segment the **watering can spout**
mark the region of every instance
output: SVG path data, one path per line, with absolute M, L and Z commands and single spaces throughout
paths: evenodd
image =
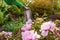
M 20 2 L 16 0 L 3 0 L 9 5 L 17 5 L 15 6 L 22 7 L 24 10 L 25 8 L 25 12 L 27 19 L 27 20 L 31 19 L 31 12 L 30 8 L 29 8 L 25 6 Z
M 32 20 L 31 17 L 31 11 L 29 7 L 25 7 L 25 13 L 24 13 L 26 16 L 27 20 Z

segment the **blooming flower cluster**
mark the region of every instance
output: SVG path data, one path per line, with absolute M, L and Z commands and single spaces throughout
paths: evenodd
M 31 29 L 32 21 L 30 18 L 26 23 L 21 29 L 21 30 L 26 31 Z
M 40 35 L 36 34 L 38 33 L 33 31 L 35 30 L 30 30 L 32 31 L 28 31 L 22 32 L 22 39 L 25 40 L 37 40 L 39 37 L 40 39 Z
M 21 35 L 22 35 L 22 40 L 38 40 L 41 37 L 43 36 L 44 37 L 48 36 L 48 34 L 51 31 L 54 34 L 54 36 L 59 36 L 58 30 L 60 29 L 56 27 L 56 24 L 53 22 L 52 21 L 44 22 L 44 23 L 43 22 L 40 28 L 41 35 L 40 34 L 38 35 L 38 33 L 35 31 L 34 30 L 31 30 L 32 20 L 28 20 L 25 25 L 20 29 L 23 30 L 23 32 L 21 32 Z M 41 35 L 43 35 L 41 36 Z
M 36 34 L 38 33 L 33 31 L 35 30 L 29 30 L 31 29 L 32 21 L 33 20 L 28 20 L 25 25 L 21 28 L 21 30 L 25 31 L 21 33 L 22 37 L 22 40 L 36 40 L 41 37 L 39 36 L 41 35 Z
M 4 32 L 4 36 L 7 38 L 12 37 L 12 32 Z
M 41 29 L 40 29 L 42 37 L 43 36 L 47 36 L 49 31 L 50 31 L 54 34 L 55 34 L 54 29 L 55 31 L 60 30 L 56 27 L 55 26 L 54 22 L 50 21 L 48 22 L 46 22 L 41 25 Z
M 0 31 L 0 36 L 4 37 L 3 36 L 6 38 L 8 38 L 12 37 L 12 32 L 8 32 L 2 31 L 1 33 Z

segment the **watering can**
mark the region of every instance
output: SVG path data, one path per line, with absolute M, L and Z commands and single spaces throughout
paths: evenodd
M 15 6 L 24 8 L 25 13 L 27 17 L 27 20 L 31 19 L 31 15 L 30 17 L 31 12 L 29 8 L 25 6 L 20 2 L 17 0 L 3 0 L 9 5 L 17 5 Z

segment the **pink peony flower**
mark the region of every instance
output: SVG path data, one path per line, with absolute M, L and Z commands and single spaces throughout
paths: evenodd
M 20 29 L 24 31 L 29 30 L 31 29 L 31 25 L 29 24 L 30 25 L 26 24 Z
M 8 38 L 12 36 L 12 32 L 8 32 L 2 31 L 2 33 L 3 33 L 5 38 Z
M 46 22 L 41 25 L 41 31 L 46 30 L 52 30 L 53 29 L 55 25 L 54 22 L 50 21 L 48 22 Z
M 42 31 L 41 34 L 43 36 L 47 36 L 48 35 L 48 31 Z
M 7 38 L 12 36 L 12 32 L 5 32 L 4 36 Z
M 26 31 L 31 29 L 32 21 L 30 18 L 26 23 L 21 29 L 21 30 Z
M 30 19 L 25 23 L 28 24 L 32 24 L 32 20 Z
M 22 40 L 35 40 L 41 37 L 37 34 L 38 33 L 33 31 L 35 30 L 30 30 L 32 31 L 26 31 L 21 33 L 22 37 Z
M 41 33 L 42 36 L 47 36 L 48 35 L 48 31 L 52 31 L 53 33 L 54 29 L 54 25 L 55 26 L 54 22 L 50 21 L 48 22 L 46 22 L 41 25 L 41 31 L 40 29 Z

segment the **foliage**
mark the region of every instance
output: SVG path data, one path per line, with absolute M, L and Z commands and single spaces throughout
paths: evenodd
M 0 10 L 0 24 L 4 23 L 3 22 L 4 12 L 3 14 Z
M 7 9 L 11 6 L 7 7 L 9 6 L 2 0 L 0 0 L 0 25 L 3 25 L 6 20 L 6 13 Z
M 29 5 L 30 9 L 31 8 L 33 16 L 34 15 L 39 14 L 38 15 L 38 17 L 41 17 L 45 14 L 43 13 L 47 13 L 49 15 L 53 13 L 53 7 L 54 3 L 53 5 L 53 0 L 33 0 Z M 35 17 L 36 16 L 34 16 L 34 17 Z
M 60 0 L 54 0 L 54 9 L 58 11 L 59 11 L 60 7 Z
M 0 2 L 0 23 L 1 25 L 3 21 L 3 25 L 4 24 L 9 21 L 11 21 L 11 19 L 13 22 L 15 19 L 14 18 L 18 19 L 20 16 L 23 16 L 23 12 L 24 13 L 22 8 L 18 8 L 17 6 L 13 5 L 8 5 L 2 0 Z M 11 15 L 9 14 L 12 10 L 12 14 Z M 12 18 L 13 19 L 14 19 L 13 21 Z M 11 16 L 12 16 L 12 17 L 11 18 Z
M 8 31 L 15 32 L 20 28 L 21 28 L 24 22 L 24 19 L 19 19 L 19 20 L 15 22 L 11 21 L 7 22 L 4 26 L 3 24 L 3 30 Z
M 44 21 L 44 19 L 42 18 L 36 18 L 36 21 L 35 19 L 32 25 L 32 29 L 36 30 L 37 32 L 40 28 L 40 26 Z
M 8 9 L 8 12 L 12 11 L 14 15 L 15 14 L 18 15 L 18 16 L 22 14 L 23 14 L 23 9 L 21 7 L 20 10 L 17 6 L 13 5 Z

